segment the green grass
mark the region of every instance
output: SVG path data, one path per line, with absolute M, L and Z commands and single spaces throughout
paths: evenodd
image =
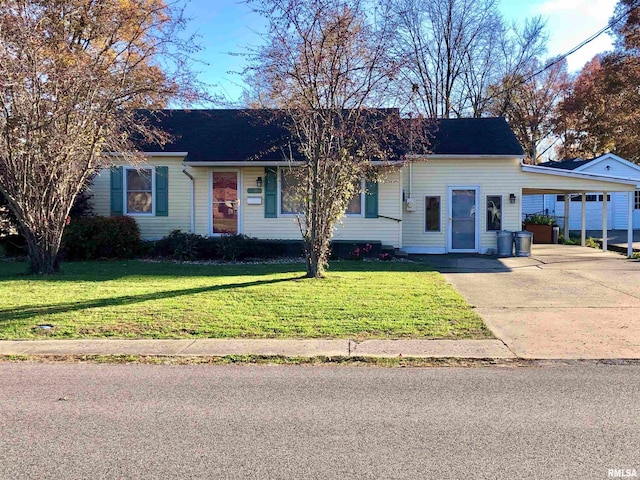
M 116 337 L 127 338 L 194 338 L 201 337 L 306 338 L 487 338 L 491 336 L 479 317 L 441 275 L 418 263 L 374 262 L 332 262 L 326 279 L 306 279 L 303 264 L 233 265 L 195 265 L 126 261 L 122 262 L 73 262 L 62 264 L 63 273 L 57 276 L 29 276 L 23 263 L 0 263 L 0 339 Z M 51 324 L 54 328 L 45 331 L 36 327 L 42 324 Z

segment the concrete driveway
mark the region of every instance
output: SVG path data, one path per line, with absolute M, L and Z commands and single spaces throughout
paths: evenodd
M 446 278 L 481 315 L 490 329 L 517 355 L 524 358 L 564 359 L 589 358 L 640 358 L 640 261 L 627 259 L 619 254 L 575 246 L 551 245 L 535 245 L 530 258 L 513 258 L 499 259 L 483 256 L 448 255 L 423 257 L 425 261 L 444 274 Z

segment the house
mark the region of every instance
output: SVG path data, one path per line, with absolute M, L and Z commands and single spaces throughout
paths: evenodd
M 600 175 L 634 180 L 637 186 L 633 198 L 633 203 L 630 208 L 628 194 L 619 192 L 607 194 L 607 227 L 613 229 L 627 229 L 629 213 L 631 208 L 634 225 L 640 227 L 640 166 L 630 162 L 616 155 L 609 153 L 592 159 L 586 160 L 578 158 L 555 162 L 546 162 L 539 165 L 544 167 L 576 172 L 586 172 Z M 532 195 L 523 198 L 523 214 L 542 213 L 559 217 L 559 224 L 564 227 L 565 203 L 565 195 Z M 602 192 L 585 192 L 585 226 L 587 230 L 596 230 L 602 228 L 602 206 L 604 197 Z M 569 197 L 569 230 L 581 230 L 581 216 L 582 194 L 578 193 Z
M 286 130 L 276 124 L 260 121 L 260 110 L 166 110 L 153 113 L 156 122 L 174 138 L 164 147 L 142 146 L 147 161 L 141 166 L 118 164 L 117 157 L 113 168 L 100 171 L 91 185 L 95 213 L 101 215 L 129 215 L 135 218 L 145 239 L 161 238 L 176 229 L 208 236 L 239 233 L 263 239 L 300 239 L 296 213 L 288 188 L 295 180 L 289 173 L 291 165 L 278 147 L 287 136 Z M 626 192 L 635 190 L 635 183 L 597 174 L 524 165 L 522 148 L 504 119 L 500 118 L 440 119 L 435 126 L 429 155 L 415 155 L 407 166 L 388 174 L 382 183 L 362 182 L 362 193 L 352 198 L 342 223 L 335 229 L 334 240 L 375 241 L 411 253 L 496 252 L 496 230 L 521 231 L 522 199 L 524 194 L 593 191 Z

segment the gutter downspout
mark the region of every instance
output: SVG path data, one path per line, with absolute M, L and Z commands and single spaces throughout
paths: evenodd
M 191 180 L 190 185 L 190 233 L 195 233 L 195 187 L 194 182 L 195 184 L 194 178 L 186 169 L 186 167 L 183 167 L 183 173 Z
M 413 162 L 410 162 L 409 165 L 409 178 L 408 193 L 407 198 L 412 198 L 413 175 L 413 167 L 412 169 Z

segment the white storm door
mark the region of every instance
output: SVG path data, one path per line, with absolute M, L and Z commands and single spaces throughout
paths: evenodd
M 471 253 L 478 252 L 479 236 L 479 187 L 450 187 L 448 196 L 449 212 L 448 230 L 447 241 L 448 251 L 455 253 Z

